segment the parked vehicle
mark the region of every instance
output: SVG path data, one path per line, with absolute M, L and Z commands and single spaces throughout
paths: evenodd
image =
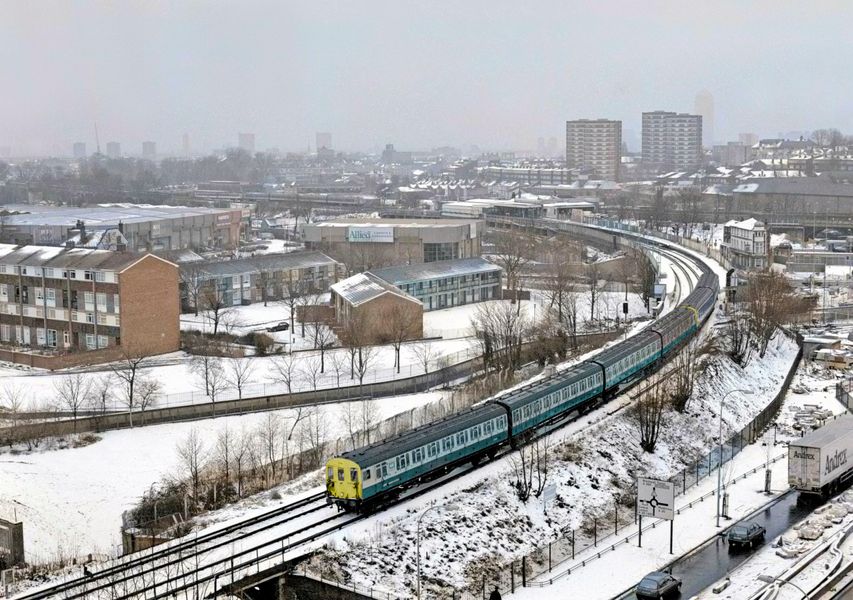
M 267 328 L 267 332 L 278 332 L 287 331 L 289 328 L 289 322 L 280 322 L 273 326 Z
M 848 460 L 853 457 L 853 416 L 842 416 L 797 440 L 790 442 L 788 449 L 788 465 L 789 485 L 802 493 L 828 496 L 839 490 L 841 486 L 853 477 L 853 461 Z
M 731 527 L 727 534 L 727 540 L 731 548 L 745 546 L 751 548 L 762 541 L 766 533 L 766 529 L 762 526 L 755 523 L 747 522 L 737 524 Z
M 636 587 L 635 593 L 638 598 L 658 600 L 674 596 L 680 592 L 681 585 L 681 581 L 670 574 L 662 571 L 654 571 L 645 576 Z

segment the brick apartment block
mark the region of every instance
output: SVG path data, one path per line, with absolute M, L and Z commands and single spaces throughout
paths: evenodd
M 117 251 L 39 246 L 0 245 L 0 348 L 80 353 L 99 350 L 106 360 L 123 352 L 130 354 L 158 354 L 178 350 L 180 345 L 179 317 L 178 266 L 154 255 Z

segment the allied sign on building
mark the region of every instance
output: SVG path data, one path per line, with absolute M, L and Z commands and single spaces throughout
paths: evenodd
M 675 486 L 672 482 L 639 477 L 637 488 L 637 509 L 639 516 L 670 520 L 674 520 L 674 506 Z
M 347 241 L 352 242 L 390 243 L 394 243 L 394 231 L 392 227 L 349 227 L 347 234 Z

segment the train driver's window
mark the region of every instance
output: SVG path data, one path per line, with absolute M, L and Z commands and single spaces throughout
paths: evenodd
M 351 467 L 350 472 L 350 480 L 354 482 L 357 481 L 358 477 L 358 473 L 357 469 Z
M 334 470 L 332 467 L 328 467 L 327 470 L 327 478 L 329 479 L 333 479 L 334 477 Z
M 339 468 L 338 471 L 338 480 L 340 481 L 344 481 L 344 470 L 343 468 Z

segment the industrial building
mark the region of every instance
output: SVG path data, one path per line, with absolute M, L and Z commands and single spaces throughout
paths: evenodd
M 0 233 L 0 242 L 17 244 L 62 245 L 79 233 L 80 224 L 89 232 L 111 229 L 118 229 L 127 241 L 129 251 L 176 250 L 186 248 L 213 248 L 230 249 L 236 247 L 240 237 L 242 213 L 241 209 L 221 209 L 198 207 L 139 205 L 123 203 L 81 207 L 30 205 L 8 205 L 1 208 L 11 214 L 5 215 Z
M 346 218 L 326 222 L 306 224 L 302 227 L 303 240 L 307 248 L 321 251 L 346 265 L 350 273 L 399 264 L 408 264 L 477 257 L 481 254 L 481 238 L 485 230 L 485 224 L 482 220 L 450 219 L 365 219 Z
M 424 311 L 428 311 L 499 298 L 501 297 L 502 268 L 481 258 L 464 259 L 391 267 L 370 271 L 368 274 L 394 286 L 422 303 Z
M 158 354 L 179 350 L 179 330 L 178 266 L 154 255 L 89 249 L 36 246 L 20 246 L 0 244 L 0 347 L 38 348 L 60 352 L 71 352 L 119 348 L 127 353 Z

